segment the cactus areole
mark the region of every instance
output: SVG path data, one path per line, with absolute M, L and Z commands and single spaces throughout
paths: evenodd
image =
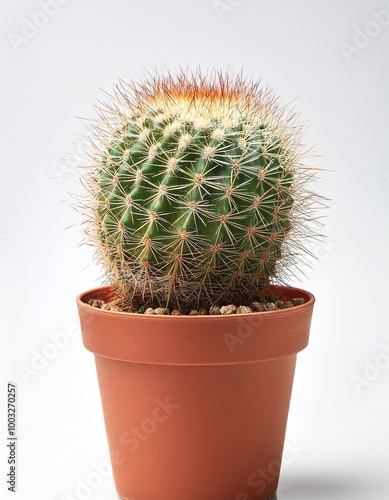
M 219 73 L 204 75 L 199 72 L 189 76 L 185 74 L 151 78 L 138 85 L 119 82 L 109 102 L 99 109 L 99 119 L 92 127 L 93 150 L 85 177 L 88 193 L 94 200 L 84 204 L 93 207 L 88 215 L 87 236 L 97 248 L 97 255 L 103 263 L 110 283 L 115 285 L 119 303 L 124 310 L 130 310 L 132 304 L 147 303 L 163 306 L 205 306 L 232 302 L 239 304 L 259 296 L 268 283 L 283 281 L 304 258 L 304 237 L 310 236 L 311 211 L 316 196 L 306 187 L 314 172 L 305 163 L 307 148 L 301 143 L 301 128 L 295 125 L 295 115 L 279 105 L 271 90 L 253 82 Z

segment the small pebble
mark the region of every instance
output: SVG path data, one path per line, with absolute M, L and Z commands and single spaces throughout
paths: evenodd
M 200 307 L 199 311 L 199 315 L 206 315 L 208 314 L 207 310 L 203 307 Z
M 220 307 L 216 306 L 211 306 L 209 312 L 210 315 L 221 315 L 221 311 Z
M 175 309 L 175 310 L 172 311 L 171 315 L 174 316 L 182 315 L 179 311 Z
M 276 300 L 274 304 L 275 305 L 277 309 L 282 309 L 284 304 L 285 303 L 281 300 Z
M 292 298 L 292 300 L 291 301 L 294 306 L 300 305 L 305 303 L 305 300 L 301 297 L 295 297 L 297 298 Z
M 266 304 L 266 310 L 268 311 L 272 311 L 276 310 L 276 307 L 274 303 L 272 302 L 270 302 Z
M 192 309 L 189 314 L 191 316 L 195 316 L 199 315 L 199 312 L 195 310 Z
M 239 306 L 236 310 L 236 314 L 248 314 L 253 312 L 253 311 L 250 307 L 246 306 Z
M 237 309 L 237 308 L 235 305 L 231 304 L 230 305 L 224 306 L 223 305 L 220 309 L 222 315 L 228 315 L 235 314 Z
M 253 302 L 251 305 L 252 309 L 256 312 L 262 312 L 266 310 L 265 305 L 259 302 Z
M 140 306 L 140 307 L 137 312 L 143 314 L 145 311 L 146 307 L 144 305 Z
M 100 299 L 91 299 L 88 303 L 90 306 L 103 310 L 119 312 L 122 312 L 122 309 L 120 307 L 107 303 Z
M 144 314 L 149 315 L 154 315 L 156 314 L 153 308 L 147 308 L 144 313 Z
M 293 307 L 293 303 L 290 301 L 284 301 L 283 304 L 283 308 L 288 308 Z
M 89 305 L 93 306 L 91 307 L 101 308 L 104 304 L 104 302 L 102 300 L 98 299 L 92 299 L 89 301 Z
M 169 315 L 170 312 L 168 308 L 159 307 L 154 310 L 154 312 L 155 314 L 160 315 Z

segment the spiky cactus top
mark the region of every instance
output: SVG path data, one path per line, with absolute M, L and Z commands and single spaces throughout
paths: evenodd
M 238 303 L 258 296 L 269 281 L 283 277 L 304 251 L 302 236 L 307 235 L 314 195 L 306 189 L 306 182 L 313 172 L 301 162 L 304 151 L 300 143 L 300 129 L 293 125 L 293 117 L 280 107 L 270 90 L 241 78 L 215 73 L 205 77 L 199 72 L 191 76 L 183 75 L 151 78 L 139 85 L 119 83 L 109 103 L 99 110 L 99 122 L 93 126 L 92 141 L 95 149 L 86 182 L 94 201 L 88 235 L 97 246 L 111 282 L 116 285 L 122 307 L 129 309 L 134 302 L 185 307 L 199 304 L 206 306 L 234 301 Z

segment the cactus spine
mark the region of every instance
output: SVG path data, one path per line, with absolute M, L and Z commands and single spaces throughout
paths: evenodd
M 140 85 L 119 83 L 109 103 L 99 110 L 99 120 L 92 128 L 92 141 L 94 149 L 86 178 L 89 194 L 93 200 L 93 211 L 89 216 L 87 236 L 97 248 L 111 282 L 116 285 L 121 306 L 129 310 L 132 304 L 141 302 L 165 306 L 215 305 L 235 300 L 240 303 L 258 296 L 269 281 L 283 279 L 304 257 L 305 248 L 301 238 L 310 235 L 311 210 L 318 198 L 306 188 L 314 172 L 302 163 L 306 152 L 300 141 L 300 128 L 294 125 L 294 118 L 280 106 L 270 90 L 238 77 L 217 73 L 207 76 L 198 72 L 190 76 L 183 74 L 151 78 Z

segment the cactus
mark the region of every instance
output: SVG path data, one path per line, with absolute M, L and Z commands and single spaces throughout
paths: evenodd
M 304 237 L 315 237 L 312 227 L 313 209 L 321 200 L 306 187 L 316 171 L 303 163 L 307 151 L 301 143 L 301 128 L 295 125 L 295 116 L 279 105 L 271 90 L 243 78 L 215 72 L 208 76 L 198 72 L 189 76 L 185 74 L 152 77 L 139 85 L 120 82 L 109 102 L 99 109 L 99 119 L 92 127 L 91 139 L 93 150 L 85 178 L 90 200 L 84 204 L 93 207 L 88 219 L 87 236 L 97 248 L 97 255 L 102 261 L 110 283 L 115 284 L 120 305 L 126 310 L 139 303 L 179 307 L 220 305 L 235 301 L 238 305 L 261 295 L 268 283 L 281 281 L 303 261 L 307 252 Z

